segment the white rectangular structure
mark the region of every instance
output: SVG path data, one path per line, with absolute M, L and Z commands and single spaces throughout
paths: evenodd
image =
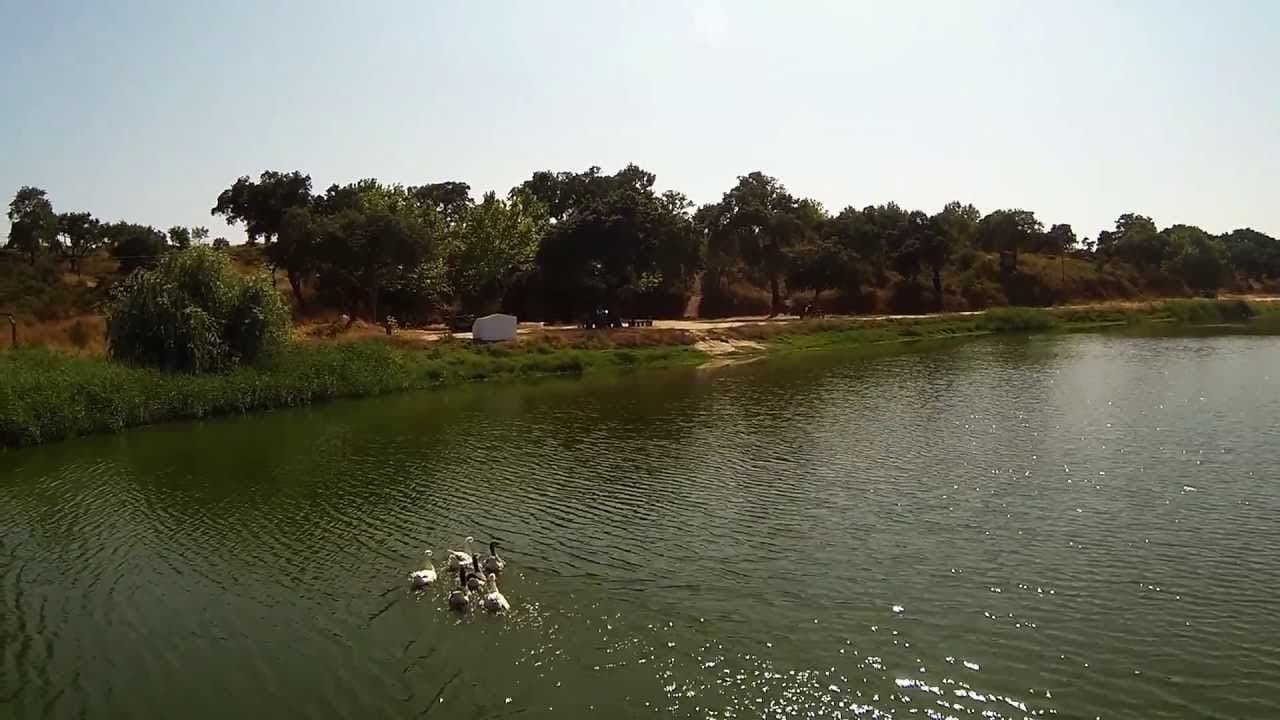
M 492 314 L 478 318 L 474 321 L 472 329 L 473 340 L 484 342 L 497 342 L 515 340 L 517 333 L 517 318 L 511 315 L 503 314 Z

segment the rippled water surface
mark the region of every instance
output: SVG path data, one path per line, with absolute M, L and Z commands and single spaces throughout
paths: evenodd
M 249 418 L 165 426 L 0 455 L 0 717 L 575 717 L 1280 718 L 1280 339 L 1074 337 L 971 342 L 877 358 L 812 353 L 715 371 L 656 372 L 629 378 L 492 386 L 339 404 Z M 430 545 L 439 559 L 466 534 L 506 543 L 509 618 L 457 617 L 445 610 L 443 589 L 415 596 L 404 581 Z

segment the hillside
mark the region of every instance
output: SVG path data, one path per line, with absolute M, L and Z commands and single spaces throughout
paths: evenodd
M 1140 273 L 1131 266 L 1114 260 L 1102 265 L 1077 257 L 1060 258 L 1026 252 L 1019 259 L 1019 273 L 1011 280 L 1001 277 L 996 255 L 974 252 L 961 257 L 943 276 L 945 311 L 974 310 L 1013 304 L 1042 306 L 1186 296 L 1192 294 L 1179 280 L 1161 272 Z M 47 346 L 100 354 L 105 348 L 105 323 L 101 312 L 113 286 L 121 277 L 117 262 L 104 250 L 87 257 L 78 275 L 51 256 L 41 256 L 34 265 L 16 253 L 0 249 L 0 313 L 12 313 L 17 320 L 20 345 Z M 881 285 L 864 287 L 857 292 L 827 291 L 819 299 L 822 312 L 842 314 L 922 314 L 936 311 L 936 304 L 925 276 L 912 283 L 889 271 Z M 737 281 L 711 302 L 704 296 L 686 305 L 700 317 L 768 314 L 770 298 L 767 288 Z M 339 312 L 316 305 L 299 313 L 283 273 L 276 273 L 275 286 L 294 307 L 295 317 L 304 333 L 307 325 L 331 321 Z M 242 273 L 269 272 L 260 247 L 236 246 L 228 250 L 234 267 Z M 1236 280 L 1225 289 L 1230 293 L 1256 294 L 1280 291 L 1274 284 L 1246 283 Z M 787 297 L 790 309 L 796 313 L 813 301 L 813 292 L 794 292 Z

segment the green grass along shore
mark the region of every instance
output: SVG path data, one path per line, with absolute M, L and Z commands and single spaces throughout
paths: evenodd
M 690 334 L 676 334 L 671 345 L 623 348 L 598 340 L 572 348 L 536 341 L 512 345 L 478 346 L 446 341 L 426 346 L 376 340 L 292 344 L 266 364 L 225 373 L 192 375 L 128 366 L 101 358 L 40 349 L 0 351 L 0 447 L 28 446 L 94 433 L 112 432 L 141 425 L 303 405 L 338 398 L 360 397 L 479 381 L 623 371 L 644 367 L 694 366 L 705 362 L 709 356 L 690 345 Z M 1181 300 L 1141 306 L 1045 309 L 1000 308 L 977 314 L 876 320 L 830 319 L 746 325 L 707 333 L 731 341 L 752 341 L 749 352 L 774 352 L 879 345 L 927 339 L 1019 332 L 1079 331 L 1118 325 L 1181 323 L 1192 325 L 1239 324 L 1280 329 L 1280 307 L 1236 301 Z

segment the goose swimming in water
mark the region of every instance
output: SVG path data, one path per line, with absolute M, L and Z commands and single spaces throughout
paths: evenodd
M 487 591 L 482 600 L 483 605 L 487 611 L 494 613 L 509 612 L 510 606 L 504 595 L 499 591 L 495 574 L 490 573 L 487 578 Z
M 453 590 L 448 597 L 448 602 L 451 609 L 457 612 L 465 612 L 469 609 L 470 603 L 470 596 L 467 589 L 465 568 L 459 568 L 458 573 L 459 583 L 460 587 Z
M 450 570 L 457 570 L 471 565 L 472 561 L 472 554 L 470 550 L 471 545 L 474 541 L 473 537 L 467 536 L 464 541 L 464 550 L 449 550 L 449 557 L 448 566 Z
M 412 585 L 415 589 L 421 589 L 433 584 L 437 578 L 437 573 L 430 559 L 431 549 L 424 552 L 428 558 L 424 568 L 413 572 L 409 574 Z
M 505 561 L 495 552 L 499 544 L 495 541 L 491 541 L 489 545 L 490 549 L 490 555 L 484 561 L 483 567 L 486 573 L 500 574 L 505 568 Z
M 485 575 L 481 568 L 481 563 L 479 553 L 472 556 L 472 564 L 471 569 L 467 574 L 466 584 L 469 590 L 480 593 L 486 591 L 486 584 Z

